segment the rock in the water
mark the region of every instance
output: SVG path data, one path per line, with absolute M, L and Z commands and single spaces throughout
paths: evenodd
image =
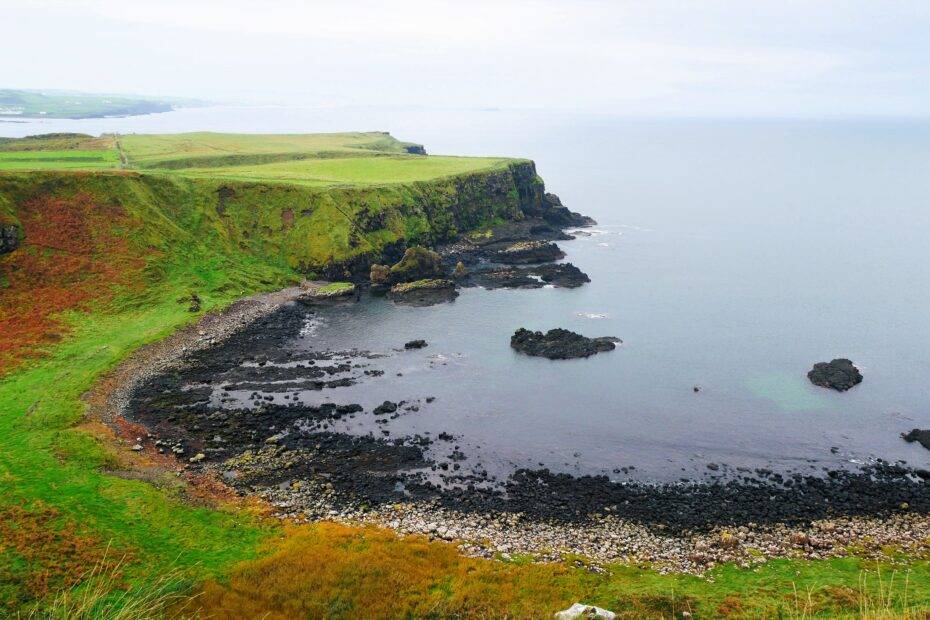
M 405 343 L 404 348 L 407 349 L 420 349 L 428 346 L 427 342 L 422 339 L 416 339 Z
M 587 274 L 583 272 L 571 263 L 554 264 L 542 265 L 533 269 L 531 273 L 538 276 L 545 282 L 559 287 L 570 288 L 575 288 L 591 281 Z
M 845 391 L 860 383 L 863 378 L 860 372 L 849 359 L 838 358 L 828 362 L 816 363 L 807 375 L 811 382 L 818 386 L 831 388 L 840 391 Z
M 355 284 L 347 282 L 336 282 L 323 285 L 313 285 L 304 287 L 298 301 L 308 304 L 323 304 L 340 301 L 354 301 L 358 299 L 358 291 Z
M 555 613 L 554 618 L 558 620 L 615 620 L 616 614 L 608 610 L 591 605 L 587 605 L 579 603 L 576 603 L 567 609 Z
M 469 275 L 467 279 L 462 282 L 462 286 L 480 286 L 487 289 L 508 288 L 539 288 L 549 285 L 565 288 L 576 288 L 590 281 L 589 277 L 571 263 L 551 263 L 529 267 L 498 267 L 476 271 Z
M 544 208 L 542 213 L 542 217 L 551 224 L 564 227 L 571 226 L 581 227 L 597 224 L 591 217 L 584 216 L 579 213 L 570 211 L 567 207 L 563 206 L 560 199 L 557 195 L 550 193 L 546 193 L 543 198 L 542 202 Z
M 916 441 L 926 449 L 930 449 L 930 430 L 914 429 L 907 433 L 902 433 L 902 438 L 909 443 Z
M 380 415 L 388 413 L 393 413 L 397 411 L 398 406 L 396 403 L 389 401 L 384 401 L 381 405 L 377 406 L 372 412 L 376 415 Z
M 507 246 L 500 250 L 494 255 L 493 260 L 506 264 L 526 264 L 551 262 L 563 258 L 565 255 L 555 243 L 540 241 L 521 241 Z
M 607 337 L 589 338 L 562 328 L 555 328 L 545 333 L 519 328 L 511 338 L 511 346 L 518 351 L 528 355 L 544 357 L 551 359 L 564 359 L 588 357 L 600 352 L 612 350 L 616 347 L 615 343 L 621 342 L 619 338 Z
M 425 306 L 454 300 L 458 295 L 453 281 L 444 279 L 425 279 L 396 285 L 391 288 L 389 293 L 392 300 L 399 303 L 418 306 Z

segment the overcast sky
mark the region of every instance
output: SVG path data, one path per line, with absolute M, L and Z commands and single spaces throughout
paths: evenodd
M 282 0 L 243 1 L 239 0 L 65 0 L 25 1 L 1 0 L 0 87 L 70 89 L 274 102 L 574 109 L 633 115 L 719 116 L 812 116 L 883 115 L 927 116 L 930 112 L 930 1 L 746 0 L 628 0 L 498 1 L 472 0 L 299 2 Z

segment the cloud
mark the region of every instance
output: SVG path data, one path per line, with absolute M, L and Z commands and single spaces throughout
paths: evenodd
M 4 32 L 10 46 L 36 50 L 4 70 L 18 85 L 151 91 L 202 96 L 226 95 L 348 103 L 571 108 L 630 114 L 748 115 L 829 113 L 841 99 L 846 110 L 864 114 L 925 113 L 930 107 L 930 45 L 924 35 L 930 25 L 930 10 L 916 2 L 759 0 L 741 3 L 708 0 L 696 4 L 671 0 L 560 1 L 538 0 L 408 1 L 400 3 L 344 0 L 338 2 L 175 0 L 41 0 L 30 2 L 0 1 L 15 26 Z

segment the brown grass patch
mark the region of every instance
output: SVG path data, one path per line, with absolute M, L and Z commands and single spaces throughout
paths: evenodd
M 3 586 L 3 603 L 10 609 L 16 609 L 27 603 L 43 598 L 55 590 L 72 587 L 83 580 L 94 567 L 103 567 L 113 571 L 119 563 L 116 559 L 108 559 L 107 546 L 99 539 L 84 532 L 73 521 L 62 519 L 56 509 L 49 507 L 26 508 L 18 505 L 0 507 L 0 582 Z
M 68 198 L 43 195 L 24 203 L 17 213 L 25 234 L 24 245 L 0 261 L 0 346 L 0 374 L 26 357 L 36 355 L 45 346 L 61 339 L 67 330 L 58 317 L 65 310 L 85 310 L 91 302 L 108 298 L 115 284 L 129 284 L 129 275 L 141 269 L 146 261 L 131 253 L 125 235 L 130 223 L 122 208 L 112 205 L 100 205 L 87 194 L 80 193 Z
M 388 531 L 370 527 L 352 528 L 328 522 L 310 526 L 291 527 L 275 554 L 240 565 L 230 576 L 228 583 L 208 582 L 197 600 L 203 614 L 210 618 L 264 617 L 269 620 L 302 617 L 355 618 L 436 617 L 521 618 L 544 617 L 582 597 L 587 574 L 557 565 L 511 565 L 460 556 L 455 546 L 415 536 L 401 538 Z

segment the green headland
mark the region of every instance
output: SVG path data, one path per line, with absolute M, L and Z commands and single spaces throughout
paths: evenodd
M 65 91 L 49 91 L 0 89 L 0 118 L 55 118 L 74 119 L 95 118 L 113 116 L 126 116 L 166 112 L 178 107 L 201 105 L 198 101 L 189 99 L 154 97 L 141 97 L 118 95 L 93 94 Z

